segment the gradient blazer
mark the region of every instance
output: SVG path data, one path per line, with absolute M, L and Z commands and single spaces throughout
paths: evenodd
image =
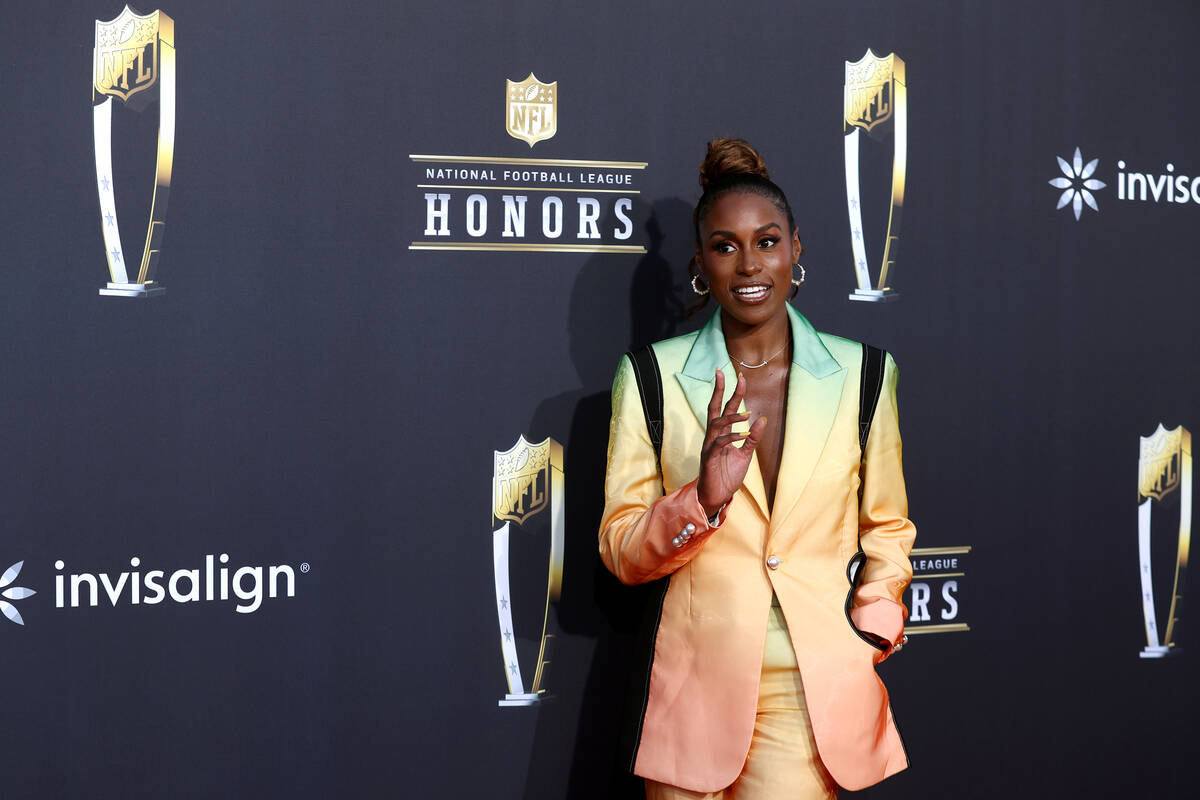
M 731 378 L 735 373 L 725 347 L 719 312 L 700 331 L 653 344 L 662 377 L 664 408 L 661 478 L 630 360 L 624 356 L 614 381 L 604 509 L 598 546 L 604 563 L 623 583 L 636 584 L 670 576 L 656 632 L 633 771 L 638 775 L 694 791 L 716 791 L 734 782 L 743 768 L 753 736 L 767 620 L 773 593 L 778 597 L 796 653 L 820 758 L 842 788 L 861 789 L 907 767 L 908 761 L 876 666 L 891 650 L 862 634 L 865 630 L 892 644 L 901 638 L 907 612 L 900 599 L 912 576 L 909 557 L 916 529 L 908 519 L 896 401 L 897 366 L 889 355 L 885 360 L 881 393 L 865 450 L 859 444 L 861 344 L 819 332 L 789 305 L 793 353 L 788 384 L 784 444 L 773 509 L 768 507 L 756 455 L 742 485 L 711 527 L 695 492 L 715 368 Z M 689 543 L 677 549 L 671 541 L 689 522 L 697 528 Z M 732 395 L 736 381 L 727 379 L 725 401 Z

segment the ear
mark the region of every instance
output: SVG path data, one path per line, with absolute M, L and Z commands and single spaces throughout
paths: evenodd
M 803 252 L 803 248 L 798 235 L 798 229 L 793 229 L 792 234 L 793 263 L 798 262 L 799 259 Z

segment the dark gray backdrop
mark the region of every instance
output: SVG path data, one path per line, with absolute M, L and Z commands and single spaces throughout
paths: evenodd
M 1192 245 L 1200 206 L 1118 201 L 1115 160 L 1145 172 L 1200 173 L 1194 83 L 1187 65 L 1200 17 L 1192 2 L 661 3 L 657 4 L 175 2 L 179 108 L 174 178 L 160 276 L 169 294 L 149 303 L 96 296 L 106 276 L 97 216 L 89 95 L 93 19 L 114 17 L 121 7 L 93 1 L 5 5 L 0 43 L 7 74 L 0 232 L 8 278 L 1 296 L 0 569 L 23 559 L 23 628 L 0 618 L 0 785 L 5 796 L 610 797 L 637 790 L 613 765 L 612 746 L 627 654 L 631 596 L 598 570 L 594 546 L 612 370 L 624 349 L 701 324 L 682 319 L 696 167 L 709 137 L 739 134 L 758 146 L 797 210 L 809 278 L 795 304 L 821 329 L 886 346 L 899 360 L 906 471 L 919 546 L 973 545 L 961 601 L 971 632 L 924 636 L 882 668 L 914 766 L 866 797 L 1180 796 L 1192 772 L 1199 701 L 1187 614 L 1173 660 L 1142 661 L 1134 491 L 1138 438 L 1162 423 L 1200 428 Z M 424 222 L 408 154 L 431 153 L 647 161 L 635 225 L 647 256 L 408 251 Z M 569 504 L 566 572 L 549 705 L 503 710 L 491 567 L 491 456 L 521 435 L 564 443 Z M 909 178 L 896 287 L 903 300 L 884 306 L 848 302 L 852 279 L 841 154 L 842 65 L 869 47 L 906 60 L 910 108 Z M 53 566 L 119 573 L 133 556 L 170 571 L 224 551 L 238 564 L 311 564 L 292 597 L 240 616 L 227 602 L 54 609 Z M 501 129 L 503 80 L 533 73 L 560 86 L 559 133 L 531 149 Z M 1077 223 L 1047 184 L 1078 145 L 1109 185 Z M 153 105 L 140 119 L 119 111 L 129 208 L 148 179 L 151 141 Z

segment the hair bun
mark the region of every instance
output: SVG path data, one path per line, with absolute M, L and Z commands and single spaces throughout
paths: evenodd
M 699 179 L 702 190 L 706 190 L 713 183 L 727 176 L 738 174 L 750 174 L 769 180 L 770 178 L 764 161 L 759 153 L 745 139 L 735 138 L 717 138 L 708 143 L 706 154 L 699 171 Z

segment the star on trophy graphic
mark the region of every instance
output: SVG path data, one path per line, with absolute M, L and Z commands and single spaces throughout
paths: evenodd
M 907 105 L 905 63 L 894 54 L 879 58 L 869 48 L 858 62 L 845 62 L 844 107 L 844 131 L 845 169 L 848 209 L 857 288 L 848 296 L 852 300 L 882 302 L 896 300 L 899 296 L 889 285 L 890 273 L 896 262 L 906 179 L 907 127 Z M 878 277 L 873 280 L 866 251 L 860 183 L 863 133 L 877 143 L 892 139 L 891 184 L 887 227 Z
M 1160 658 L 1179 652 L 1176 642 L 1177 630 L 1182 609 L 1184 581 L 1189 553 L 1192 506 L 1192 462 L 1190 433 L 1181 426 L 1167 431 L 1161 423 L 1150 437 L 1140 437 L 1138 481 L 1138 535 L 1140 576 L 1147 645 L 1139 654 L 1141 658 Z M 1156 609 L 1167 609 L 1167 625 L 1161 640 Z
M 126 6 L 117 17 L 109 21 L 96 20 L 93 66 L 93 109 L 95 162 L 102 231 L 111 280 L 98 293 L 105 296 L 150 297 L 163 294 L 166 290 L 155 282 L 155 275 L 161 252 L 174 151 L 176 92 L 174 21 L 161 10 L 142 15 Z M 112 151 L 113 107 L 117 102 L 136 112 L 141 112 L 157 99 L 158 111 L 157 155 L 147 234 L 136 263 L 129 263 L 122 244 L 116 206 Z
M 494 572 L 501 651 L 509 691 L 497 703 L 501 706 L 531 706 L 548 698 L 545 683 L 552 639 L 551 610 L 561 594 L 564 542 L 564 491 L 562 446 L 550 437 L 538 444 L 529 443 L 522 435 L 509 451 L 494 451 L 492 522 L 505 521 L 493 534 Z M 521 666 L 533 663 L 532 679 L 527 683 Z

